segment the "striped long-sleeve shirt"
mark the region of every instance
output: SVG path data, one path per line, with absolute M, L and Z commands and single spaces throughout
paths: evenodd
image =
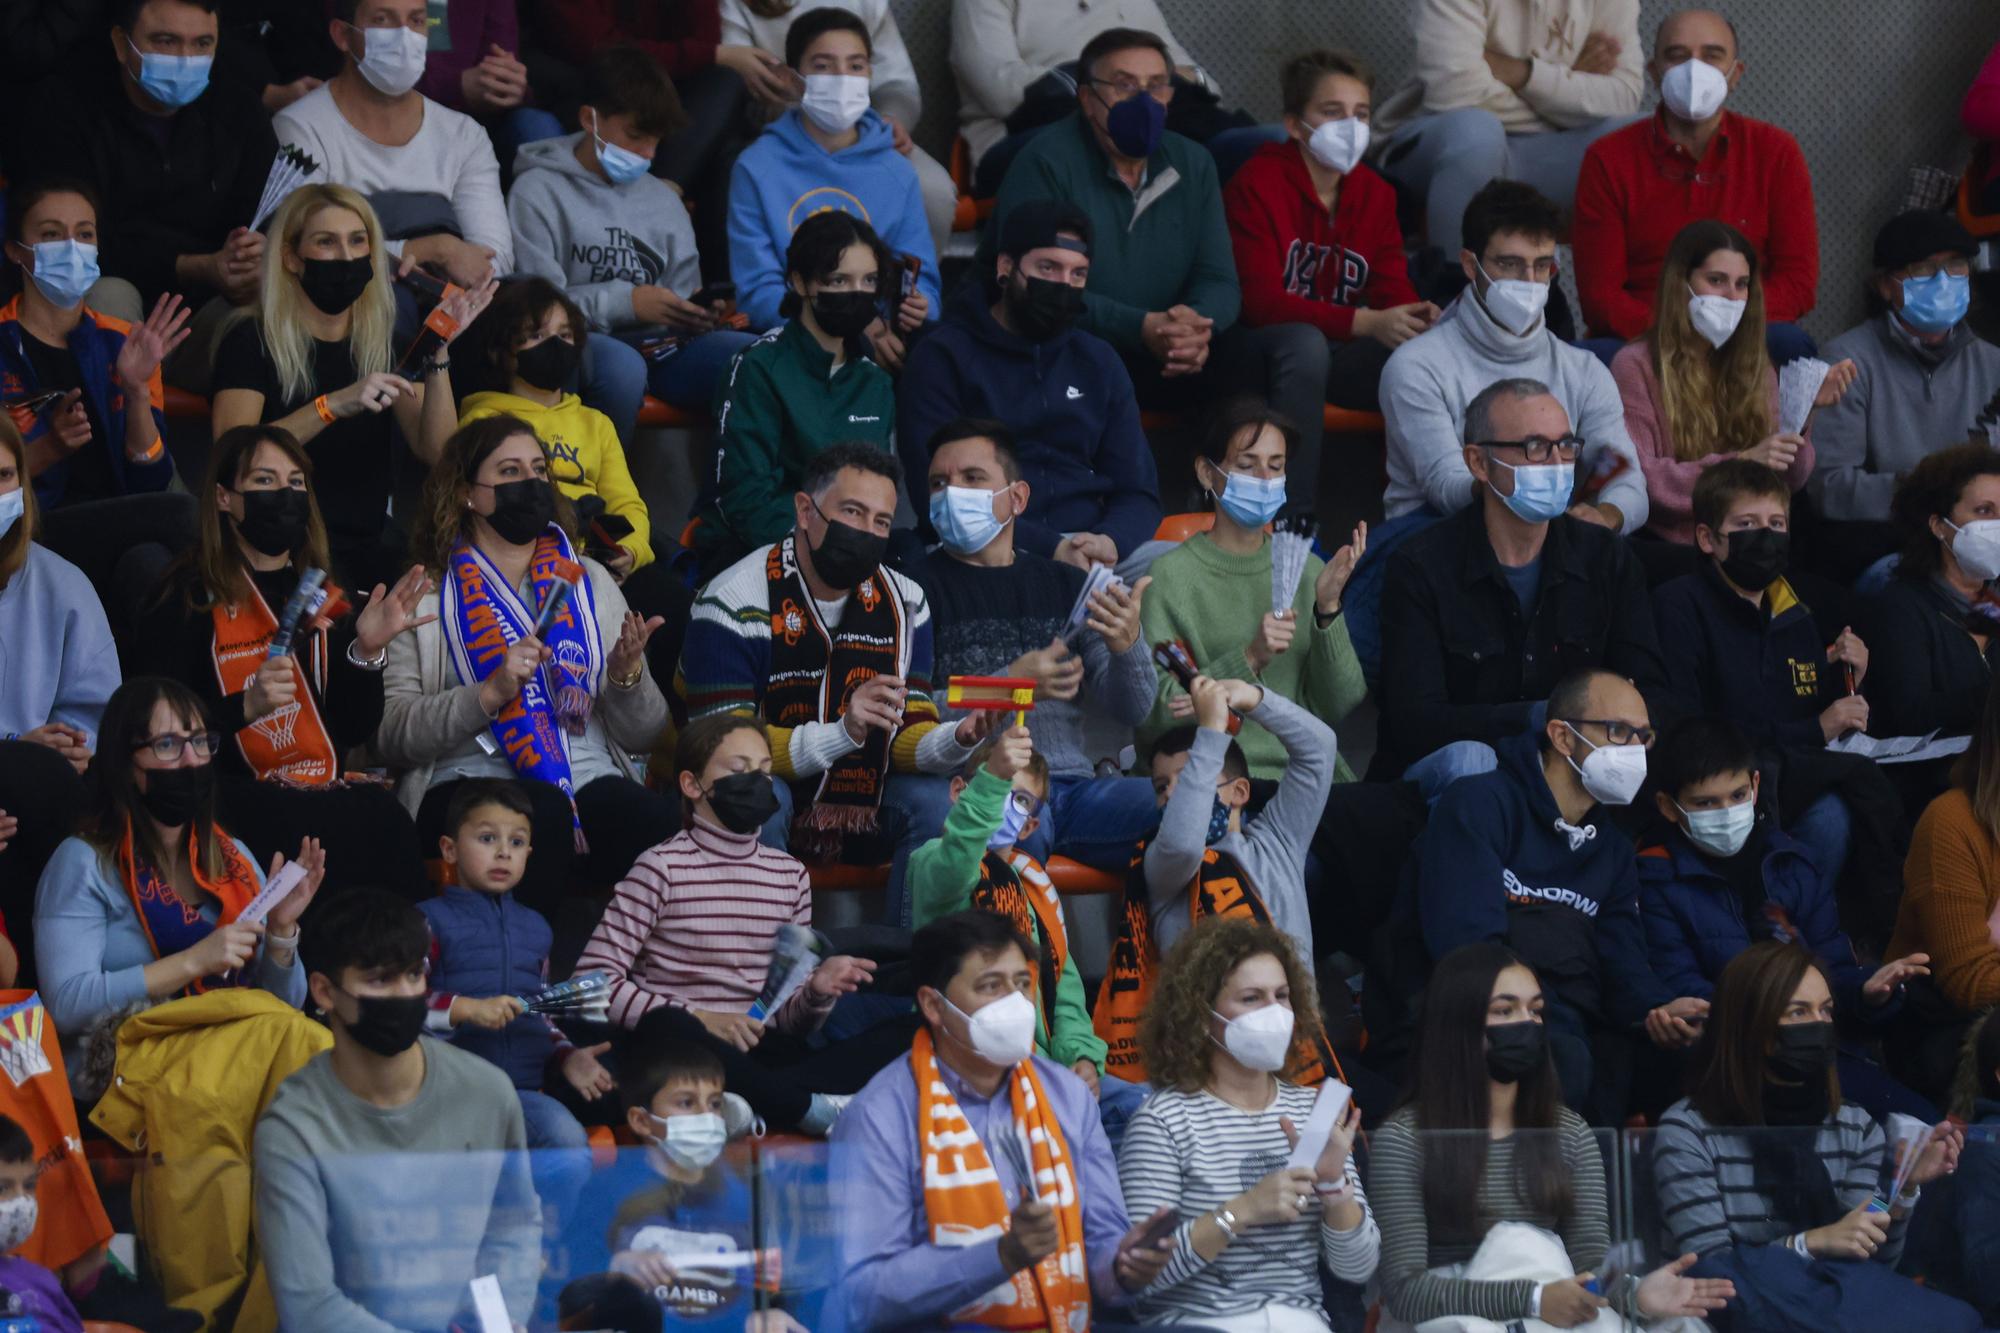
M 1759 1129 L 1712 1125 L 1684 1099 L 1665 1112 L 1655 1136 L 1653 1170 L 1661 1221 L 1673 1238 L 1676 1253 L 1706 1254 L 1734 1243 L 1761 1244 L 1778 1242 L 1805 1228 L 1803 1220 L 1776 1216 L 1772 1200 L 1755 1188 L 1750 1133 L 1803 1135 L 1803 1128 Z M 1862 1108 L 1846 1103 L 1818 1131 L 1814 1146 L 1843 1208 L 1852 1209 L 1891 1186 L 1884 1176 L 1888 1159 L 1884 1132 Z M 1901 1256 L 1908 1215 L 1892 1220 L 1884 1243 L 1873 1258 L 1893 1266 Z
M 1369 1183 L 1382 1234 L 1381 1285 L 1387 1310 L 1411 1325 L 1446 1316 L 1471 1316 L 1501 1322 L 1527 1318 L 1537 1284 L 1532 1280 L 1480 1281 L 1439 1275 L 1429 1270 L 1470 1260 L 1478 1244 L 1434 1241 L 1429 1233 L 1424 1196 L 1424 1146 L 1412 1109 L 1394 1113 L 1371 1137 Z M 1489 1225 L 1503 1221 L 1524 1222 L 1558 1234 L 1576 1272 L 1595 1272 L 1609 1247 L 1609 1223 L 1602 1155 L 1586 1122 L 1565 1107 L 1551 1133 L 1560 1136 L 1562 1156 L 1572 1176 L 1572 1213 L 1560 1219 L 1537 1211 L 1518 1189 L 1514 1157 L 1521 1134 L 1490 1141 L 1478 1192 L 1479 1215 Z M 1629 1291 L 1613 1293 L 1614 1304 L 1629 1303 Z
M 621 881 L 577 963 L 575 973 L 604 970 L 612 979 L 608 1017 L 617 1026 L 633 1028 L 647 1012 L 664 1005 L 729 1012 L 745 1012 L 764 986 L 777 928 L 784 923 L 811 925 L 811 893 L 805 866 L 787 854 L 759 843 L 755 835 L 736 835 L 697 820 L 689 829 L 643 853 Z M 772 1016 L 772 1026 L 789 1031 L 808 1032 L 823 1022 L 832 1005 L 803 987 Z
M 1172 1258 L 1152 1285 L 1139 1296 L 1138 1310 L 1145 1323 L 1199 1322 L 1203 1317 L 1248 1313 L 1276 1304 L 1310 1310 L 1324 1320 L 1316 1262 L 1322 1256 L 1336 1277 L 1360 1285 L 1374 1273 L 1381 1239 L 1351 1156 L 1345 1172 L 1364 1214 L 1360 1225 L 1344 1233 L 1329 1225 L 1316 1198 L 1295 1222 L 1251 1228 L 1239 1222 L 1238 1237 L 1212 1261 L 1201 1260 L 1190 1238 L 1196 1220 L 1247 1190 L 1286 1162 L 1290 1149 L 1279 1120 L 1288 1115 L 1296 1126 L 1304 1126 L 1317 1095 L 1314 1089 L 1280 1083 L 1274 1102 L 1258 1113 L 1245 1112 L 1205 1092 L 1189 1093 L 1168 1089 L 1154 1093 L 1128 1124 L 1119 1151 L 1120 1183 L 1132 1218 L 1147 1218 L 1162 1204 L 1178 1209 L 1183 1219 Z

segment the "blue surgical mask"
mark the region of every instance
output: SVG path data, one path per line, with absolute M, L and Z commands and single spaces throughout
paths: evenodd
M 1904 301 L 1901 318 L 1912 327 L 1923 333 L 1935 335 L 1946 332 L 1965 318 L 1969 307 L 1969 276 L 1953 276 L 1941 270 L 1927 279 L 1905 278 L 1901 284 Z
M 1027 824 L 1032 817 L 1031 808 L 1016 794 L 1010 794 L 1004 810 L 1001 823 L 988 839 L 987 848 L 996 850 L 1012 847 L 1019 841 Z
M 1218 501 L 1219 506 L 1240 526 L 1251 529 L 1259 529 L 1272 520 L 1283 507 L 1286 497 L 1286 481 L 1284 477 L 1258 478 L 1242 473 L 1230 473 Z
M 947 486 L 931 494 L 929 512 L 931 525 L 947 548 L 961 555 L 973 555 L 989 546 L 1012 520 L 1001 521 L 993 515 L 993 492 L 972 488 Z
M 603 139 L 595 127 L 594 110 L 592 135 L 599 162 L 613 185 L 627 184 L 647 174 L 653 161 Z
M 31 276 L 36 286 L 51 303 L 65 310 L 76 308 L 99 279 L 98 249 L 95 244 L 73 239 L 38 242 L 33 245 L 34 264 Z
M 24 481 L 22 487 L 0 495 L 0 539 L 4 539 L 24 514 L 25 504 Z
M 1107 118 L 1107 133 L 1117 151 L 1128 159 L 1147 159 L 1158 149 L 1165 129 L 1167 110 L 1163 104 L 1149 94 L 1138 93 L 1110 107 Z
M 213 56 L 174 56 L 140 51 L 128 38 L 127 44 L 140 59 L 141 69 L 136 81 L 148 97 L 162 106 L 179 109 L 199 98 L 209 85 Z
M 1222 801 L 1218 795 L 1214 800 L 1205 841 L 1207 845 L 1213 845 L 1228 834 L 1231 808 Z
M 1489 456 L 1489 463 L 1508 468 L 1514 475 L 1514 494 L 1500 497 L 1510 510 L 1524 521 L 1530 523 L 1550 522 L 1565 513 L 1570 505 L 1574 482 L 1574 463 L 1558 463 L 1515 465 Z

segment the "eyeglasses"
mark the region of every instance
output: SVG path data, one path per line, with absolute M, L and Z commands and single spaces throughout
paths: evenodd
M 1039 814 L 1042 802 L 1030 793 L 1017 790 L 1010 793 L 1009 802 L 1012 806 L 1021 811 L 1025 817 L 1033 817 Z
M 157 760 L 164 764 L 174 763 L 186 751 L 191 751 L 196 758 L 202 760 L 210 760 L 220 747 L 222 737 L 217 732 L 205 731 L 189 734 L 163 734 L 140 742 L 131 748 L 134 754 L 149 749 Z
M 1481 263 L 1489 277 L 1511 280 L 1525 280 L 1532 276 L 1533 280 L 1545 282 L 1551 281 L 1556 271 L 1556 261 L 1554 256 L 1545 256 L 1529 261 L 1515 255 L 1503 255 Z
M 1585 726 L 1594 726 L 1602 728 L 1610 744 L 1620 746 L 1637 743 L 1647 748 L 1651 747 L 1657 734 L 1652 726 L 1637 726 L 1621 720 L 1611 719 L 1580 719 L 1568 719 L 1568 725 L 1579 729 Z
M 1929 260 L 1909 265 L 1900 271 L 1908 278 L 1921 281 L 1933 278 L 1941 271 L 1949 276 L 1957 278 L 1969 277 L 1971 270 L 1971 261 L 1963 256 L 1947 260 L 1942 266 Z
M 1126 75 L 1107 80 L 1092 77 L 1087 80 L 1090 84 L 1112 88 L 1118 96 L 1113 100 L 1122 101 L 1142 92 L 1162 102 L 1170 100 L 1173 90 L 1172 75 L 1162 75 L 1142 83 Z
M 1476 447 L 1487 449 L 1511 448 L 1520 449 L 1530 463 L 1548 462 L 1552 455 L 1562 462 L 1574 462 L 1585 442 L 1580 436 L 1568 435 L 1554 439 L 1538 436 L 1530 436 L 1520 440 L 1485 440 L 1473 442 Z

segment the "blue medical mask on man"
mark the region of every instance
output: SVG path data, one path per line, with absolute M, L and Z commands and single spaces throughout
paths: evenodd
M 178 110 L 199 98 L 209 85 L 213 56 L 178 56 L 142 51 L 127 38 L 127 46 L 140 58 L 141 68 L 135 79 L 142 91 L 156 104 Z
M 604 139 L 599 132 L 597 113 L 593 107 L 592 135 L 599 163 L 612 185 L 625 185 L 647 174 L 652 164 L 652 159 L 640 155 Z
M 1904 278 L 1900 284 L 1903 297 L 1901 317 L 1907 324 L 1925 334 L 1941 334 L 1956 326 L 1967 314 L 1970 300 L 1969 275 L 1953 275 L 1941 269 L 1928 278 Z
M 983 550 L 993 542 L 1013 519 L 1013 514 L 1003 521 L 993 513 L 995 491 L 948 485 L 932 493 L 929 505 L 930 523 L 947 549 L 968 557 Z
M 1569 462 L 1553 462 L 1538 464 L 1511 464 L 1488 453 L 1488 464 L 1507 468 L 1514 476 L 1513 494 L 1501 495 L 1490 479 L 1487 483 L 1516 516 L 1529 523 L 1551 522 L 1569 509 L 1574 485 L 1574 464 Z
M 39 242 L 32 245 L 33 265 L 30 275 L 37 288 L 46 299 L 63 310 L 70 310 L 79 305 L 100 277 L 97 244 L 71 238 Z

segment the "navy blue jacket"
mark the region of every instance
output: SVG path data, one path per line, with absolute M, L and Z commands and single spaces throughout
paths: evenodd
M 491 894 L 452 884 L 440 896 L 418 904 L 431 928 L 433 940 L 431 990 L 479 998 L 527 993 L 544 985 L 553 930 L 542 915 L 518 902 L 511 893 Z M 452 1043 L 497 1065 L 522 1089 L 539 1090 L 556 1044 L 550 1023 L 540 1015 L 523 1013 L 505 1028 L 496 1031 L 462 1024 L 451 1032 Z
M 121 495 L 164 490 L 171 482 L 174 469 L 171 456 L 163 449 L 151 463 L 136 463 L 126 453 L 126 393 L 115 383 L 113 371 L 131 326 L 124 321 L 85 307 L 81 319 L 67 339 L 94 422 L 101 424 L 105 438 L 94 438 L 82 448 L 104 450 Z M 0 398 L 11 400 L 33 395 L 43 387 L 27 357 L 22 340 L 28 336 L 19 321 L 19 296 L 0 308 Z M 55 508 L 63 502 L 72 462 L 66 457 L 33 479 L 37 502 L 45 508 Z M 150 386 L 152 401 L 142 406 L 152 412 L 156 437 L 164 430 L 160 373 L 156 368 Z M 45 409 L 22 434 L 31 441 L 47 431 L 51 413 Z
M 1111 538 L 1122 558 L 1153 537 L 1162 516 L 1157 473 L 1127 370 L 1110 343 L 1075 328 L 1040 344 L 1001 328 L 976 285 L 969 285 L 963 299 L 913 348 L 900 381 L 896 431 L 909 494 L 920 516 L 927 514 L 928 439 L 939 428 L 958 416 L 997 419 L 1016 435 L 1021 469 L 1031 489 L 1029 508 L 1016 524 L 1016 547 L 1048 558 L 1067 532 L 1096 532 Z
M 1641 910 L 1652 963 L 1659 980 L 1676 996 L 1713 997 L 1716 980 L 1729 961 L 1756 941 L 1781 937 L 1775 924 L 1764 918 L 1746 918 L 1735 890 L 1711 861 L 1677 827 L 1660 843 L 1640 849 L 1637 862 Z M 1762 879 L 1767 902 L 1782 910 L 1801 942 L 1828 965 L 1837 1002 L 1843 1012 L 1880 1021 L 1900 1008 L 1900 996 L 1881 1007 L 1864 1007 L 1860 989 L 1873 971 L 1859 964 L 1854 948 L 1840 927 L 1837 905 L 1805 847 L 1766 818 L 1753 836 L 1763 846 Z
M 1974 1105 L 1973 1125 L 1953 1181 L 1959 1281 L 1947 1288 L 1979 1309 L 1989 1326 L 2000 1321 L 2000 1103 L 1980 1098 Z
M 1455 782 L 1438 798 L 1419 846 L 1415 902 L 1425 946 L 1432 960 L 1468 943 L 1489 940 L 1506 943 L 1535 968 L 1546 991 L 1584 1014 L 1602 1017 L 1617 1026 L 1635 1025 L 1652 1009 L 1677 997 L 1658 980 L 1648 959 L 1639 911 L 1633 845 L 1599 805 L 1586 815 L 1587 840 L 1573 848 L 1571 835 L 1557 828 L 1561 816 L 1542 770 L 1536 735 L 1522 735 L 1499 741 L 1497 770 Z
M 1669 684 L 1684 705 L 1696 713 L 1724 716 L 1737 725 L 1755 746 L 1818 749 L 1826 745 L 1818 715 L 1845 692 L 1843 669 L 1827 664 L 1825 649 L 1831 638 L 1783 579 L 1766 591 L 1765 605 L 1752 605 L 1726 584 L 1710 560 L 1698 572 L 1669 581 L 1654 592 L 1653 603 Z

